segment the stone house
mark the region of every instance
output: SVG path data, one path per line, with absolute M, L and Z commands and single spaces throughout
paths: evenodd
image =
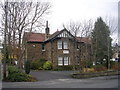
M 85 48 L 85 44 L 86 45 L 90 46 L 90 42 L 89 38 L 85 38 L 75 37 L 66 29 L 64 27 L 64 29 L 60 31 L 56 31 L 55 33 L 51 34 L 48 33 L 50 32 L 49 30 L 48 23 L 47 23 L 45 31 L 45 33 L 32 33 L 25 32 L 23 38 L 23 48 L 25 53 L 24 56 L 24 60 L 36 60 L 42 58 L 46 59 L 47 60 L 52 62 L 54 67 L 61 66 L 74 65 L 78 65 L 80 62 L 79 58 L 82 57 L 85 59 L 85 55 L 90 56 L 91 52 L 89 47 L 89 54 L 86 54 Z M 79 53 L 83 52 L 82 53 L 82 54 Z M 89 58 L 90 60 L 90 57 Z

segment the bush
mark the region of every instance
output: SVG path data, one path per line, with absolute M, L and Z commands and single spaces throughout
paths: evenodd
M 8 74 L 20 73 L 22 71 L 14 66 L 9 66 L 8 69 Z
M 44 69 L 47 70 L 51 70 L 52 68 L 52 62 L 48 61 L 46 61 L 43 66 Z
M 45 59 L 40 59 L 38 60 L 32 61 L 31 65 L 31 69 L 36 70 L 43 69 L 43 66 L 46 61 Z
M 119 63 L 116 62 L 113 66 L 112 64 L 112 69 L 115 70 L 120 70 L 120 66 Z
M 37 79 L 31 78 L 32 76 L 31 77 L 26 74 L 16 67 L 14 66 L 9 66 L 8 69 L 8 75 L 7 80 L 14 82 L 18 82 L 27 81 L 35 81 Z
M 53 70 L 57 71 L 70 70 L 74 69 L 72 68 L 74 67 L 70 65 L 68 66 L 59 66 L 55 69 Z
M 95 72 L 95 69 L 93 68 L 85 68 L 84 67 L 83 72 Z
M 25 70 L 26 74 L 29 74 L 30 72 L 30 61 L 28 59 L 25 63 Z
M 95 71 L 106 71 L 107 69 L 105 66 L 101 65 L 96 65 L 95 67 Z
M 22 73 L 17 73 L 9 74 L 8 76 L 8 80 L 16 82 L 27 81 L 28 78 L 27 78 L 26 74 L 21 72 Z

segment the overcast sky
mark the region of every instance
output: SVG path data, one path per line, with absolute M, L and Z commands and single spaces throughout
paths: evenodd
M 106 17 L 111 17 L 115 19 L 116 20 L 116 24 L 117 24 L 118 10 L 118 1 L 120 0 L 42 0 L 44 1 L 48 1 L 52 4 L 51 13 L 48 18 L 50 30 L 50 33 L 54 33 L 57 29 L 60 30 L 64 29 L 63 28 L 63 24 L 65 24 L 71 21 L 80 22 L 84 21 L 85 20 L 90 20 L 88 19 L 96 20 L 98 16 L 99 18 L 100 16 L 104 19 Z M 112 37 L 113 37 L 113 38 L 117 36 L 115 33 Z M 38 1 L 36 0 L 31 0 L 34 1 Z
M 51 13 L 48 19 L 49 23 L 50 31 L 50 33 L 54 33 L 57 29 L 59 30 L 63 29 L 63 24 L 65 24 L 71 21 L 79 22 L 79 21 L 81 22 L 85 20 L 90 20 L 88 19 L 96 20 L 98 16 L 99 17 L 101 16 L 104 20 L 106 17 L 110 17 L 115 19 L 117 25 L 118 13 L 118 4 L 119 0 L 49 0 L 47 1 L 51 2 L 52 6 Z M 112 34 L 112 38 L 116 38 L 117 36 L 116 32 L 113 36 Z
M 63 24 L 65 24 L 69 22 L 70 21 L 78 21 L 87 20 L 91 19 L 96 20 L 96 18 L 101 16 L 101 17 L 105 18 L 106 16 L 109 17 L 114 17 L 116 20 L 118 16 L 118 1 L 120 0 L 49 0 L 52 4 L 52 8 L 51 12 L 52 11 L 49 19 L 47 20 L 49 20 L 49 24 L 51 29 L 51 33 L 52 33 L 58 29 L 59 30 L 61 30 L 63 28 Z

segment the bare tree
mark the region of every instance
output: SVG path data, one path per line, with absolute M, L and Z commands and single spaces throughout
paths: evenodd
M 71 23 L 70 21 L 68 25 L 66 25 L 66 27 L 73 36 L 75 37 L 73 41 L 74 47 L 73 48 L 74 52 L 73 52 L 75 59 L 74 65 L 73 67 L 74 71 L 75 69 L 77 58 L 77 54 L 76 56 L 77 52 L 76 53 L 77 45 L 77 39 L 76 41 L 77 37 L 77 36 L 81 29 L 81 23 L 77 22 L 75 22 L 71 21 Z
M 89 21 L 82 23 L 78 22 L 80 23 L 76 22 L 78 23 L 74 22 L 71 22 L 66 26 L 69 31 L 73 34 L 75 38 L 74 43 L 74 56 L 77 57 L 77 53 L 78 53 L 76 50 L 78 45 L 76 44 L 78 44 L 76 39 L 77 39 L 78 36 L 79 38 L 79 42 L 83 42 L 82 41 L 82 38 L 85 37 L 90 37 L 92 26 L 93 28 L 92 22 L 90 19 Z M 83 64 L 85 64 L 83 58 L 82 60 L 83 56 L 83 45 L 80 43 L 79 46 L 79 62 L 80 60 L 79 64 L 80 68 L 79 69 L 81 68 L 80 72 L 83 68 Z M 88 51 L 86 47 L 86 53 Z M 87 57 L 87 54 L 86 55 Z
M 5 8 L 5 24 L 4 28 L 5 26 L 4 33 L 4 59 L 3 72 L 3 77 L 5 81 L 6 79 L 6 58 L 7 60 L 6 55 L 7 57 L 6 52 L 7 54 L 6 49 L 7 49 L 6 46 L 7 48 L 6 42 L 6 38 L 7 26 L 7 17 L 8 11 L 7 13 L 8 6 L 8 2 L 6 2 L 5 5 L 4 10 Z
M 41 2 L 43 1 L 35 3 L 31 2 L 24 2 L 21 1 L 17 2 L 8 2 L 8 29 L 7 34 L 9 45 L 11 45 L 16 46 L 15 44 L 17 44 L 17 47 L 19 50 L 18 57 L 19 55 L 18 60 L 20 69 L 22 65 L 22 61 L 21 61 L 23 53 L 22 50 L 22 37 L 24 32 L 27 31 L 31 32 L 40 27 L 44 27 L 43 26 L 42 22 L 43 23 L 45 19 L 45 16 L 47 16 L 49 12 L 50 8 L 51 7 L 49 2 Z M 3 23 L 2 23 L 4 26 L 4 13 L 3 16 L 3 21 L 2 19 Z M 1 7 L 4 7 L 4 4 L 1 4 Z M 5 11 L 4 8 L 0 8 L 4 11 L 3 12 Z M 3 30 L 4 29 L 2 25 L 1 30 Z
M 92 47 L 91 38 L 91 34 L 93 27 L 93 22 L 90 18 L 90 20 L 86 21 L 85 20 L 82 24 L 83 27 L 82 27 L 84 30 L 85 35 L 83 36 L 85 37 L 87 42 L 85 42 L 85 56 L 84 54 L 85 59 L 85 63 L 86 69 L 88 67 L 88 63 L 91 62 L 92 64 L 92 57 L 91 59 L 92 53 Z

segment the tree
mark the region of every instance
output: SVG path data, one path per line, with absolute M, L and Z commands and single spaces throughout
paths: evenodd
M 84 66 L 85 67 L 86 66 L 87 68 L 87 61 L 90 61 L 87 59 L 91 59 L 87 57 L 90 55 L 88 55 L 89 53 L 87 52 L 91 51 L 87 49 L 90 48 L 88 44 L 84 42 L 85 43 L 80 43 L 79 46 L 79 51 L 76 51 L 78 44 L 76 39 L 78 38 L 76 37 L 79 37 L 79 41 L 82 42 L 82 38 L 86 37 L 84 38 L 90 38 L 91 36 L 91 32 L 93 27 L 93 23 L 92 20 L 87 20 L 89 21 L 85 21 L 81 23 L 82 22 L 73 22 L 73 21 L 66 25 L 67 29 L 72 33 L 75 38 L 74 42 L 73 40 L 74 46 L 74 50 L 73 48 L 74 52 L 74 56 L 76 57 L 75 60 L 77 61 L 78 58 L 79 60 L 79 68 L 81 72 Z M 85 47 L 83 50 L 83 45 L 85 45 Z M 79 56 L 77 56 L 77 53 L 79 53 Z M 84 61 L 83 58 L 83 57 L 85 56 L 84 60 L 85 59 Z M 83 52 L 84 54 L 85 52 L 84 56 L 83 55 Z
M 108 68 L 108 64 L 107 63 L 110 59 L 108 59 L 109 55 L 108 57 L 108 52 L 109 50 L 109 54 L 111 57 L 111 52 L 112 52 L 111 48 L 111 44 L 112 38 L 111 40 L 109 28 L 106 24 L 102 19 L 101 17 L 99 18 L 98 18 L 94 25 L 94 28 L 92 34 L 92 40 L 93 48 L 93 52 L 96 58 L 95 57 L 96 61 L 95 60 L 96 64 L 104 64 L 104 61 L 105 59 L 107 62 L 105 62 L 107 65 Z M 109 44 L 109 49 L 108 47 Z
M 5 24 L 4 28 L 5 26 L 4 33 L 4 59 L 3 72 L 3 79 L 6 80 L 6 65 L 7 53 L 6 49 L 7 49 L 6 41 L 6 37 L 7 25 L 7 17 L 8 11 L 7 13 L 8 6 L 8 2 L 6 2 L 5 5 L 4 10 L 5 8 Z
M 16 59 L 18 59 L 18 64 L 21 69 L 22 65 L 22 57 L 24 53 L 24 50 L 22 50 L 22 39 L 23 33 L 27 31 L 30 32 L 38 30 L 44 26 L 43 23 L 50 10 L 51 7 L 49 2 L 41 2 L 43 1 L 37 2 L 23 2 L 22 0 L 18 2 L 8 2 L 8 7 L 7 12 L 8 12 L 7 16 L 8 20 L 7 25 L 8 28 L 6 32 L 7 33 L 6 35 L 8 48 L 9 52 L 9 56 L 14 56 L 16 49 L 20 50 L 19 51 L 18 56 L 20 56 Z M 1 3 L 1 9 L 2 13 L 1 14 L 3 18 L 2 19 L 1 32 L 4 33 L 4 27 L 3 27 L 5 24 L 5 12 L 4 14 L 5 10 L 4 8 L 5 4 L 3 3 Z
M 83 32 L 81 28 L 82 27 L 80 22 L 72 22 L 74 21 L 71 22 L 67 25 L 66 26 L 69 31 L 69 33 L 70 31 L 73 36 L 74 36 L 73 45 L 74 45 L 73 49 L 73 51 L 74 49 L 73 54 L 75 58 L 75 61 L 77 61 L 77 57 L 76 52 L 77 54 L 76 50 L 77 46 L 77 39 L 76 41 L 78 33 L 81 31 L 81 36 L 83 33 Z M 75 70 L 75 68 L 76 62 L 74 62 L 73 70 Z M 80 55 L 79 53 L 79 57 L 81 57 L 81 53 L 79 51 Z M 81 58 L 79 58 L 80 60 L 79 59 L 79 64 L 80 64 Z M 80 69 L 82 67 L 78 68 Z M 81 51 L 81 46 L 80 49 Z M 78 65 L 80 66 L 82 65 Z

